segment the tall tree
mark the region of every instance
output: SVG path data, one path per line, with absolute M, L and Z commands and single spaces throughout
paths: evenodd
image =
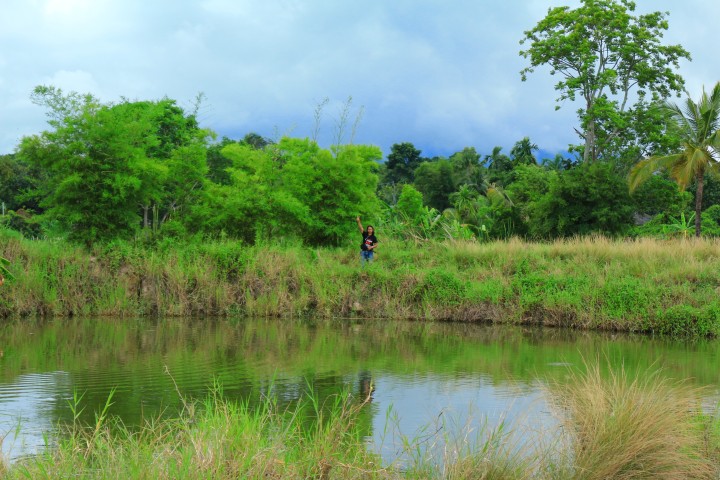
M 629 0 L 583 0 L 578 8 L 558 7 L 549 9 L 547 16 L 532 29 L 525 32 L 521 44 L 529 43 L 529 47 L 519 53 L 531 63 L 520 72 L 523 80 L 540 65 L 549 65 L 552 75 L 559 74 L 561 78 L 554 88 L 560 92 L 557 109 L 562 102 L 580 97 L 584 104 L 579 110 L 580 128 L 576 130 L 584 142 L 582 149 L 584 161 L 593 161 L 602 158 L 609 143 L 624 133 L 630 124 L 629 119 L 637 117 L 636 110 L 643 108 L 648 93 L 652 100 L 663 99 L 682 92 L 684 84 L 682 77 L 676 73 L 680 59 L 689 59 L 690 55 L 681 45 L 661 45 L 662 34 L 669 28 L 665 13 L 655 12 L 644 15 L 634 15 L 636 4 Z M 633 98 L 638 101 L 632 105 Z
M 484 157 L 484 163 L 487 167 L 488 171 L 488 181 L 494 183 L 498 183 L 504 186 L 511 184 L 513 165 L 512 160 L 508 156 L 501 152 L 503 147 L 497 146 L 493 148 L 492 153 Z
M 116 104 L 103 104 L 90 95 L 65 94 L 58 88 L 41 86 L 33 92 L 33 101 L 48 108 L 49 124 L 54 128 L 22 140 L 18 153 L 20 160 L 42 167 L 49 176 L 41 206 L 46 208 L 46 215 L 67 228 L 70 238 L 89 244 L 119 237 L 129 237 L 140 227 L 144 211 L 144 223 L 148 224 L 147 213 L 151 205 L 164 209 L 163 217 L 176 212 L 195 190 L 206 174 L 204 141 L 207 134 L 198 129 L 194 117 L 186 115 L 172 100 L 166 99 L 155 102 L 123 102 Z
M 387 160 L 386 164 L 387 168 L 385 181 L 389 183 L 412 183 L 414 176 L 414 170 L 418 167 L 421 162 L 421 151 L 415 148 L 413 144 L 409 142 L 398 143 L 391 146 L 391 153 L 387 155 Z
M 449 159 L 452 165 L 455 176 L 455 183 L 458 185 L 466 184 L 471 185 L 476 185 L 476 190 L 482 182 L 482 176 L 480 172 L 480 156 L 474 147 L 467 147 L 462 150 L 451 155 Z
M 510 152 L 514 166 L 522 164 L 529 165 L 537 165 L 537 160 L 533 152 L 539 150 L 538 146 L 530 141 L 529 137 L 524 137 L 523 139 L 515 143 Z
M 414 185 L 416 189 L 422 193 L 425 204 L 440 211 L 442 211 L 451 206 L 449 196 L 455 191 L 456 187 L 452 179 L 452 165 L 449 160 L 442 160 L 431 162 L 424 162 L 419 166 L 415 172 L 415 180 Z
M 631 170 L 629 180 L 631 191 L 659 169 L 667 170 L 683 190 L 692 182 L 696 182 L 695 215 L 695 234 L 699 237 L 701 233 L 701 218 L 703 190 L 705 175 L 720 175 L 720 82 L 718 82 L 709 95 L 704 90 L 698 102 L 694 102 L 691 98 L 687 98 L 682 106 L 670 103 L 666 104 L 665 109 L 669 119 L 677 129 L 679 135 L 682 140 L 682 151 L 673 154 L 651 157 L 641 161 Z

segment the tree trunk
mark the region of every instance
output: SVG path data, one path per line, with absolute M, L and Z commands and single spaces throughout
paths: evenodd
M 704 182 L 704 173 L 702 170 L 698 172 L 696 177 L 697 183 L 695 207 L 695 233 L 696 237 L 701 237 L 701 223 L 702 201 Z
M 584 162 L 595 161 L 596 159 L 596 147 L 595 124 L 594 118 L 590 117 L 587 122 L 587 125 L 585 129 L 585 148 L 583 154 L 583 158 Z M 591 101 L 587 101 L 586 113 L 588 117 L 593 105 Z
M 149 205 L 144 205 L 142 206 L 143 212 L 143 228 L 146 229 L 149 227 L 149 222 L 148 215 Z

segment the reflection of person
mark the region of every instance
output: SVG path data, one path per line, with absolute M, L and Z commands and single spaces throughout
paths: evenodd
M 372 394 L 375 390 L 372 379 L 372 376 L 370 372 L 365 370 L 361 370 L 359 374 L 359 389 L 360 397 L 367 403 L 372 402 Z
M 373 254 L 378 242 L 375 236 L 374 228 L 369 224 L 366 231 L 363 227 L 359 215 L 356 219 L 359 229 L 363 237 L 361 248 L 361 265 L 364 265 L 366 261 L 369 262 L 373 260 Z

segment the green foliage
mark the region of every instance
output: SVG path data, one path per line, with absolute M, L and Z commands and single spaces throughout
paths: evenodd
M 12 210 L 20 210 L 41 213 L 39 188 L 45 180 L 47 176 L 43 170 L 22 160 L 18 155 L 12 154 L 8 155 L 0 155 L 0 202 L 4 203 L 5 211 Z
M 679 337 L 696 337 L 717 336 L 720 332 L 720 304 L 714 303 L 700 308 L 690 305 L 683 304 L 670 306 L 659 314 L 654 321 L 650 322 L 650 328 L 657 333 Z
M 436 304 L 455 305 L 460 303 L 465 296 L 468 289 L 468 285 L 456 277 L 452 272 L 445 269 L 434 269 L 428 271 L 423 281 L 417 286 L 414 295 L 418 298 L 431 303 Z
M 206 172 L 204 141 L 208 134 L 198 129 L 194 117 L 185 115 L 170 99 L 153 102 L 125 102 L 103 105 L 90 95 L 66 94 L 52 87 L 36 87 L 34 101 L 49 108 L 50 124 L 54 129 L 23 139 L 18 154 L 22 160 L 45 169 L 49 174 L 42 206 L 47 209 L 45 216 L 58 222 L 68 230 L 70 239 L 87 244 L 119 238 L 131 238 L 141 226 L 141 210 L 145 212 L 145 225 L 151 204 L 161 211 L 161 222 L 167 220 L 190 202 L 194 192 L 202 188 L 202 180 Z
M 406 184 L 403 185 L 401 193 L 395 208 L 398 213 L 405 218 L 413 225 L 417 224 L 425 213 L 425 209 L 423 205 L 423 201 L 422 194 L 411 185 Z
M 451 206 L 449 198 L 456 188 L 453 182 L 453 167 L 449 160 L 442 159 L 438 161 L 424 162 L 415 170 L 415 176 L 414 185 L 416 189 L 422 193 L 425 205 L 438 210 L 442 211 Z
M 450 156 L 449 161 L 451 162 L 453 171 L 453 181 L 454 185 L 479 185 L 483 183 L 483 177 L 480 164 L 480 156 L 477 152 L 474 147 L 466 147 L 461 151 L 457 152 Z
M 537 165 L 537 160 L 533 152 L 539 149 L 538 146 L 530 141 L 529 137 L 524 137 L 523 139 L 515 143 L 511 150 L 512 161 L 514 166 L 521 165 Z
M 701 236 L 701 218 L 704 180 L 706 176 L 720 176 L 720 155 L 718 151 L 720 147 L 720 82 L 718 82 L 709 95 L 704 90 L 697 103 L 688 97 L 682 107 L 668 102 L 664 107 L 664 111 L 671 126 L 677 131 L 682 143 L 681 148 L 675 153 L 650 157 L 639 162 L 632 169 L 629 176 L 630 189 L 633 190 L 659 170 L 666 170 L 683 191 L 693 181 L 697 186 L 695 200 L 695 236 Z
M 414 171 L 419 166 L 422 161 L 421 156 L 421 151 L 415 148 L 413 144 L 409 142 L 405 142 L 398 144 L 391 145 L 391 152 L 387 157 L 385 178 L 383 179 L 383 183 L 411 183 L 414 178 Z
M 542 169 L 522 171 L 524 176 L 522 185 L 530 185 L 538 195 L 547 188 L 545 193 L 528 201 L 521 209 L 523 218 L 527 223 L 527 230 L 532 237 L 541 238 L 565 237 L 579 234 L 602 233 L 613 235 L 619 234 L 626 230 L 632 223 L 633 208 L 624 181 L 614 171 L 611 165 L 604 163 L 585 163 L 561 173 L 549 172 L 541 173 Z
M 378 180 L 374 172 L 382 155 L 379 147 L 360 145 L 349 145 L 336 148 L 335 157 L 325 150 L 319 150 L 313 142 L 284 139 L 278 144 L 284 156 L 288 158 L 283 170 L 283 180 L 289 194 L 296 198 L 306 206 L 309 216 L 307 227 L 299 237 L 310 244 L 339 244 L 348 238 L 354 229 L 349 219 L 355 218 L 358 214 L 371 218 L 378 213 L 379 203 L 375 194 Z
M 635 211 L 640 214 L 654 216 L 662 213 L 684 211 L 691 201 L 690 193 L 681 191 L 675 183 L 661 175 L 652 175 L 649 179 L 634 191 L 632 195 Z
M 511 158 L 501 152 L 502 148 L 503 147 L 495 146 L 491 154 L 485 156 L 484 163 L 487 167 L 488 173 L 487 181 L 491 183 L 497 183 L 504 186 L 508 186 L 513 180 L 513 164 Z
M 10 265 L 10 261 L 3 257 L 0 257 L 0 285 L 2 285 L 6 279 L 9 280 L 13 280 L 14 276 L 7 267 Z
M 582 105 L 578 110 L 581 127 L 580 135 L 584 142 L 582 149 L 585 161 L 592 161 L 606 156 L 606 151 L 611 144 L 628 133 L 628 126 L 643 117 L 635 113 L 645 109 L 645 97 L 649 94 L 653 101 L 683 91 L 684 80 L 672 70 L 678 70 L 680 60 L 690 58 L 689 53 L 679 45 L 664 45 L 660 43 L 668 24 L 662 11 L 634 16 L 635 3 L 629 0 L 583 0 L 579 7 L 572 9 L 566 6 L 551 8 L 546 17 L 530 30 L 525 32 L 521 42 L 529 47 L 519 53 L 531 64 L 520 72 L 523 80 L 540 65 L 549 65 L 552 75 L 559 74 L 560 79 L 554 87 L 559 92 L 558 107 L 563 101 L 581 99 Z M 633 106 L 627 101 L 627 96 L 636 93 L 638 100 Z
M 382 152 L 376 147 L 356 145 L 335 148 L 335 155 L 307 139 L 294 139 L 285 137 L 278 144 L 259 149 L 241 144 L 231 144 L 222 149 L 222 155 L 232 161 L 232 167 L 227 168 L 231 179 L 230 185 L 213 185 L 206 200 L 193 214 L 194 224 L 202 231 L 217 234 L 221 231 L 250 243 L 259 240 L 297 238 L 309 244 L 338 244 L 352 236 L 354 225 L 350 220 L 359 215 L 372 218 L 377 214 L 379 203 L 375 194 L 377 183 L 376 168 Z

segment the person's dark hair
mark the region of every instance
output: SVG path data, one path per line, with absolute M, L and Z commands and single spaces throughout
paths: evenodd
M 373 226 L 371 225 L 367 225 L 366 229 L 365 230 L 366 233 L 369 233 L 369 231 L 372 227 L 373 231 L 373 235 L 375 231 L 375 230 Z

